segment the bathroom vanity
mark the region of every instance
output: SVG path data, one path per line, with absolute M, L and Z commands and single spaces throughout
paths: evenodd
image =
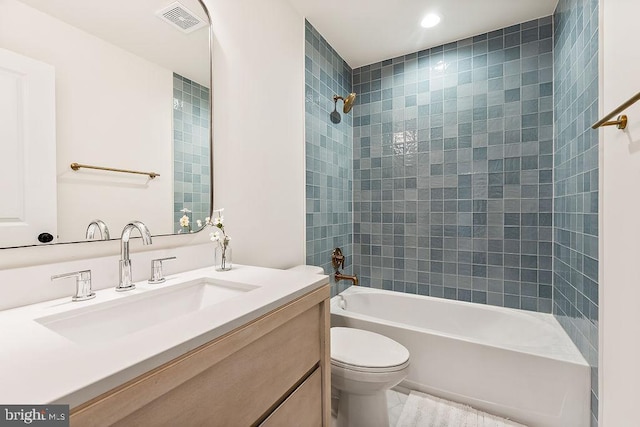
M 234 425 L 297 426 L 330 425 L 329 300 L 330 293 L 327 276 L 235 265 L 234 270 L 222 273 L 206 268 L 168 276 L 166 284 L 152 286 L 140 281 L 128 296 L 110 289 L 99 290 L 94 300 L 73 303 L 69 298 L 49 301 L 0 312 L 0 335 L 3 340 L 19 336 L 27 337 L 0 354 L 0 375 L 3 379 L 0 401 L 4 403 L 70 403 L 72 426 L 133 425 L 230 426 Z M 47 348 L 45 359 L 36 348 Z

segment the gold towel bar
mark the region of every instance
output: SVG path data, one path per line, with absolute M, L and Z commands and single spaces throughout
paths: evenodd
M 79 170 L 81 168 L 95 169 L 100 170 L 111 171 L 115 172 L 136 174 L 147 175 L 152 179 L 156 177 L 160 176 L 160 174 L 153 172 L 146 172 L 121 169 L 104 167 L 81 164 L 75 162 L 71 163 L 70 167 L 75 171 Z
M 625 129 L 627 125 L 628 119 L 626 115 L 618 116 L 617 120 L 608 121 L 613 117 L 626 109 L 632 105 L 640 99 L 640 91 L 638 93 L 603 118 L 599 121 L 592 125 L 592 130 L 602 126 L 607 126 L 616 125 L 618 129 Z

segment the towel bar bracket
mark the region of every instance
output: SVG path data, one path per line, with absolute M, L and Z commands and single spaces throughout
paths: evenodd
M 603 126 L 609 126 L 616 125 L 618 129 L 623 130 L 626 128 L 628 119 L 626 115 L 619 115 L 615 121 L 609 121 L 611 118 L 620 113 L 628 108 L 640 99 L 640 91 L 631 98 L 619 106 L 614 110 L 597 122 L 591 126 L 593 130 Z
M 617 129 L 623 130 L 627 127 L 628 119 L 627 115 L 621 115 L 617 117 L 617 120 L 609 121 L 603 123 L 599 126 L 612 126 L 616 125 Z

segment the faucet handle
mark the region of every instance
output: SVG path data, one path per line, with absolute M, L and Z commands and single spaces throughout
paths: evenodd
M 340 268 L 344 269 L 345 262 L 345 258 L 340 248 L 338 247 L 333 250 L 331 257 L 333 266 L 336 271 L 340 269 Z
M 74 277 L 76 278 L 76 294 L 72 297 L 72 301 L 82 301 L 91 299 L 96 297 L 95 292 L 92 292 L 91 275 L 91 270 L 83 270 L 80 271 L 56 275 L 51 276 L 52 281 L 65 278 Z
M 173 257 L 169 257 L 151 260 L 151 277 L 148 281 L 149 284 L 157 284 L 165 282 L 166 280 L 163 274 L 162 262 L 168 260 L 177 259 L 174 255 Z

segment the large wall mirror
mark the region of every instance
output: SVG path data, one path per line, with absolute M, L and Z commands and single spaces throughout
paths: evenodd
M 103 1 L 69 0 L 0 0 L 0 215 L 0 248 L 97 240 L 105 237 L 104 227 L 88 227 L 94 221 L 107 226 L 111 238 L 119 238 L 123 228 L 130 220 L 141 220 L 156 235 L 195 232 L 197 222 L 209 216 L 212 201 L 210 27 L 207 12 L 198 0 L 115 0 Z M 189 223 L 179 221 L 186 213 Z M 82 165 L 76 171 L 71 166 L 75 163 Z

